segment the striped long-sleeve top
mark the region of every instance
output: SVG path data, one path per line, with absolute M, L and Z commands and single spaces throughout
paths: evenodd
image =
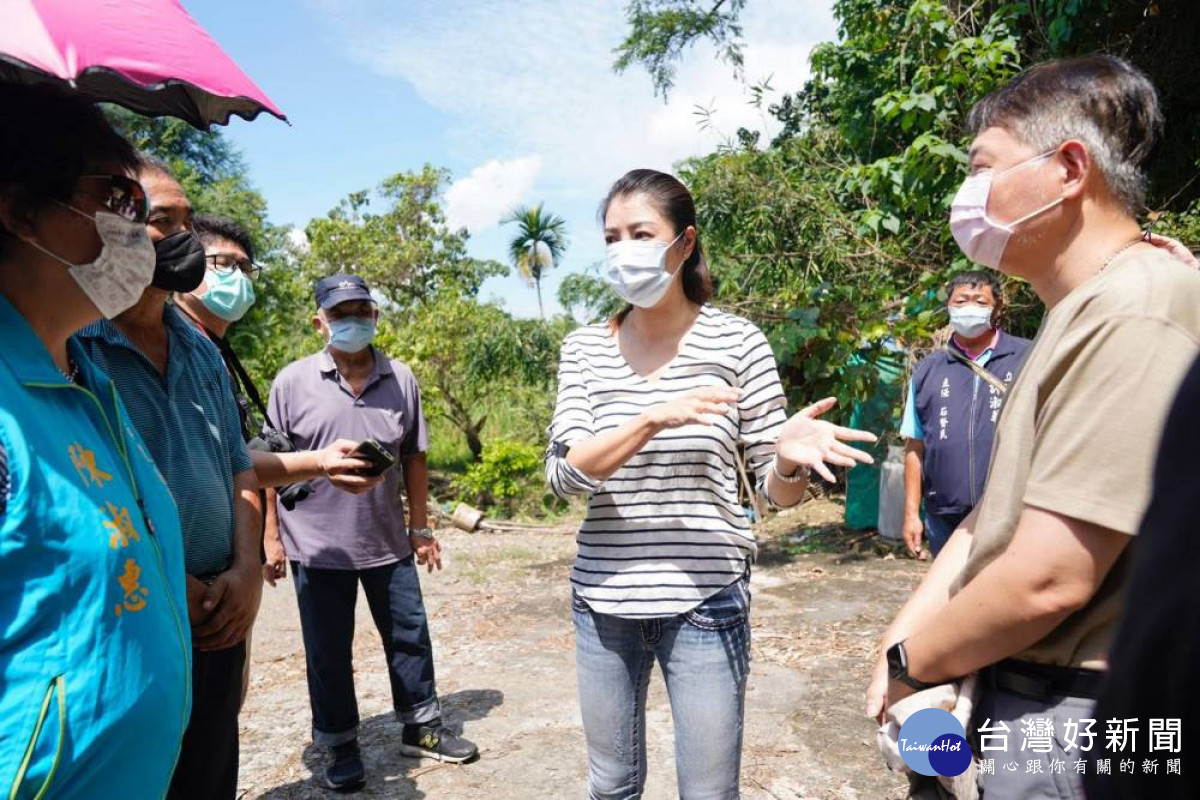
M 747 320 L 705 305 L 679 346 L 678 354 L 653 382 L 636 375 L 625 359 L 608 324 L 585 326 L 568 335 L 562 347 L 556 408 L 549 430 L 546 470 L 549 484 L 556 495 L 590 494 L 587 515 L 577 535 L 578 551 L 571 579 L 577 594 L 596 612 L 631 618 L 672 616 L 687 612 L 740 577 L 758 552 L 752 531 L 737 499 L 737 446 L 743 445 L 747 464 L 761 490 L 771 466 L 776 439 L 785 420 L 785 400 L 772 351 L 760 330 Z M 612 430 L 653 406 L 706 386 L 734 386 L 743 391 L 740 401 L 713 426 L 694 424 L 662 431 L 606 481 L 596 481 L 567 462 L 566 454 L 572 444 Z

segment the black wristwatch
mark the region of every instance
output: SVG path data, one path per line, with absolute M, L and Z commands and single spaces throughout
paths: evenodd
M 921 691 L 939 685 L 935 683 L 925 683 L 911 676 L 908 671 L 908 659 L 903 640 L 891 646 L 887 651 L 886 656 L 890 678 L 902 682 L 917 691 Z

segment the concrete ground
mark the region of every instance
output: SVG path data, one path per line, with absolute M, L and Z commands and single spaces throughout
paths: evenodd
M 586 754 L 577 706 L 568 577 L 575 546 L 570 532 L 527 534 L 465 533 L 451 530 L 440 533 L 446 555 L 444 572 L 422 578 L 437 660 L 439 688 L 448 722 L 480 745 L 481 758 L 464 766 L 401 758 L 382 649 L 363 597 L 358 604 L 355 643 L 356 683 L 363 722 L 360 737 L 369 778 L 361 797 L 518 799 L 586 797 Z M 838 530 L 841 507 L 821 500 L 771 522 L 752 581 L 753 662 L 748 691 L 742 785 L 744 798 L 885 798 L 902 796 L 906 781 L 886 770 L 874 745 L 874 725 L 861 714 L 862 698 L 873 647 L 882 629 L 920 577 L 924 564 L 888 556 L 878 540 Z M 291 579 L 273 589 L 267 587 L 254 637 L 250 691 L 241 719 L 241 797 L 281 799 L 330 797 L 312 778 L 325 764 L 325 753 L 311 744 L 303 649 Z M 649 776 L 645 798 L 676 798 L 670 710 L 660 674 L 653 680 L 648 702 Z

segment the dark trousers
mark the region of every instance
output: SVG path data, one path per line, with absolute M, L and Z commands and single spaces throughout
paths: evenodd
M 168 794 L 169 800 L 231 800 L 236 796 L 239 758 L 238 723 L 246 649 L 244 641 L 230 648 L 218 651 L 193 650 L 192 689 L 192 710 Z
M 927 512 L 925 518 L 926 534 L 928 538 L 932 555 L 936 557 L 945 544 L 968 514 L 933 514 Z
M 428 722 L 441 716 L 436 692 L 433 654 L 417 569 L 412 555 L 394 564 L 363 570 L 336 570 L 308 568 L 294 561 L 292 565 L 306 655 L 307 675 L 313 722 L 313 741 L 319 745 L 333 746 L 356 738 L 359 716 L 353 680 L 352 649 L 358 586 L 361 582 L 376 626 L 384 644 L 395 711 L 400 721 L 407 724 Z

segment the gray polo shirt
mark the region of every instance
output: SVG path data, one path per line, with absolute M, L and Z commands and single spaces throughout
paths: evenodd
M 375 439 L 398 458 L 427 450 L 427 433 L 417 380 L 406 364 L 388 358 L 372 347 L 375 363 L 365 388 L 357 398 L 338 372 L 332 358 L 326 350 L 288 365 L 277 377 L 270 392 L 269 409 L 273 421 L 302 450 L 325 447 L 340 438 L 355 440 Z M 364 494 L 354 495 L 335 488 L 325 479 L 314 481 L 315 492 L 290 511 L 277 504 L 281 536 L 289 558 L 311 568 L 356 570 L 387 565 L 410 555 L 401 494 L 402 474 L 399 464 L 387 472 L 382 483 Z

